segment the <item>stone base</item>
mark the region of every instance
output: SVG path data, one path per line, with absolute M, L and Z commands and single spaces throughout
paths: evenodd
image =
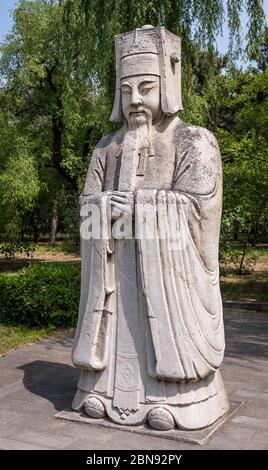
M 186 431 L 178 429 L 167 431 L 157 431 L 150 428 L 146 424 L 139 426 L 129 426 L 116 424 L 107 419 L 93 419 L 88 417 L 83 411 L 79 412 L 75 412 L 70 409 L 63 410 L 55 415 L 54 417 L 58 419 L 62 419 L 88 424 L 86 425 L 108 428 L 128 432 L 158 437 L 183 442 L 200 445 L 204 445 L 208 440 L 216 431 L 228 419 L 236 413 L 246 402 L 231 402 L 230 405 L 229 411 L 221 418 L 208 427 L 202 429 L 190 431 Z
M 74 412 L 79 412 L 86 406 L 87 400 L 93 399 L 97 399 L 102 402 L 108 419 L 116 424 L 128 426 L 140 426 L 148 420 L 149 413 L 153 412 L 154 409 L 159 407 L 164 409 L 172 415 L 176 428 L 187 431 L 192 430 L 199 430 L 207 427 L 211 425 L 226 414 L 229 408 L 229 402 L 221 377 L 219 369 L 207 377 L 196 382 L 189 382 L 176 384 L 175 390 L 169 387 L 172 383 L 165 383 L 166 391 L 157 388 L 160 383 L 157 379 L 154 384 L 155 388 L 148 397 L 144 397 L 137 402 L 138 396 L 129 392 L 125 393 L 124 390 L 114 388 L 114 396 L 112 397 L 92 391 L 92 372 L 83 371 L 71 406 Z M 95 418 L 91 413 L 87 413 L 88 417 Z M 159 392 L 168 395 L 164 398 Z M 91 387 L 87 386 L 91 383 Z

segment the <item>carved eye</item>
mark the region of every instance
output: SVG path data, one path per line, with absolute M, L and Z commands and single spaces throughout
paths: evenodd
M 126 88 L 121 88 L 121 93 L 125 95 L 130 95 L 131 92 L 130 89 Z
M 141 90 L 141 94 L 144 95 L 148 94 L 152 88 L 152 87 L 148 88 L 145 88 Z

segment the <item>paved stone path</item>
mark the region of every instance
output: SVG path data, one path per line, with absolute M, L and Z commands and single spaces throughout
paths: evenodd
M 43 340 L 9 353 L 6 357 L 0 358 L 0 449 L 30 449 L 34 450 L 49 449 L 78 449 L 93 450 L 97 449 L 162 450 L 209 449 L 268 449 L 268 316 L 264 313 L 229 309 L 225 311 L 226 353 L 221 371 L 230 400 L 247 402 L 235 415 L 227 420 L 206 445 L 201 447 L 149 436 L 135 435 L 116 430 L 98 428 L 56 419 L 52 417 L 58 412 L 70 406 L 75 390 L 79 372 L 71 364 L 70 356 L 72 344 L 71 334 Z

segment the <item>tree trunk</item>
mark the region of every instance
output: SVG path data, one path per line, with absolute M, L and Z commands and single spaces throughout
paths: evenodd
M 30 215 L 30 222 L 33 233 L 33 239 L 34 243 L 38 243 L 40 233 L 39 228 L 39 210 L 37 209 L 38 210 L 34 210 Z
M 73 188 L 77 191 L 77 186 L 75 178 L 71 176 L 67 170 L 62 166 L 62 142 L 64 125 L 63 118 L 63 111 L 61 108 L 59 116 L 53 116 L 52 119 L 52 157 L 55 167 L 61 176 L 71 184 Z
M 38 243 L 39 239 L 39 235 L 38 224 L 34 224 L 34 243 Z
M 54 246 L 56 241 L 56 237 L 58 228 L 58 208 L 56 202 L 52 210 L 51 220 L 50 231 L 50 239 L 49 244 L 52 246 Z
M 239 274 L 241 275 L 243 272 L 243 267 L 246 254 L 248 244 L 249 232 L 247 232 L 244 242 L 243 247 L 242 255 L 239 268 L 238 273 Z
M 57 108 L 56 113 L 52 115 L 52 157 L 53 163 L 55 167 L 61 176 L 71 184 L 73 188 L 77 191 L 77 185 L 76 180 L 62 165 L 62 142 L 64 126 L 64 108 L 60 93 L 53 81 L 53 69 L 54 68 L 50 69 L 45 65 L 46 75 L 46 80 L 55 96 Z
M 22 215 L 21 218 L 21 225 L 20 234 L 20 238 L 19 238 L 22 243 L 24 240 L 25 230 L 24 215 Z

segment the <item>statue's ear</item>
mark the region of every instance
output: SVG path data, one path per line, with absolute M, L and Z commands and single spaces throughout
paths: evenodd
M 110 117 L 110 121 L 115 122 L 123 122 L 124 118 L 123 116 L 121 99 L 120 80 L 120 61 L 121 53 L 119 36 L 118 34 L 115 38 L 116 61 L 116 87 L 114 103 L 112 112 Z
M 160 40 L 161 48 L 160 54 L 161 94 L 161 101 L 162 111 L 166 114 L 171 115 L 183 109 L 181 97 L 181 42 L 180 38 L 169 32 L 163 27 L 160 28 L 161 42 Z

